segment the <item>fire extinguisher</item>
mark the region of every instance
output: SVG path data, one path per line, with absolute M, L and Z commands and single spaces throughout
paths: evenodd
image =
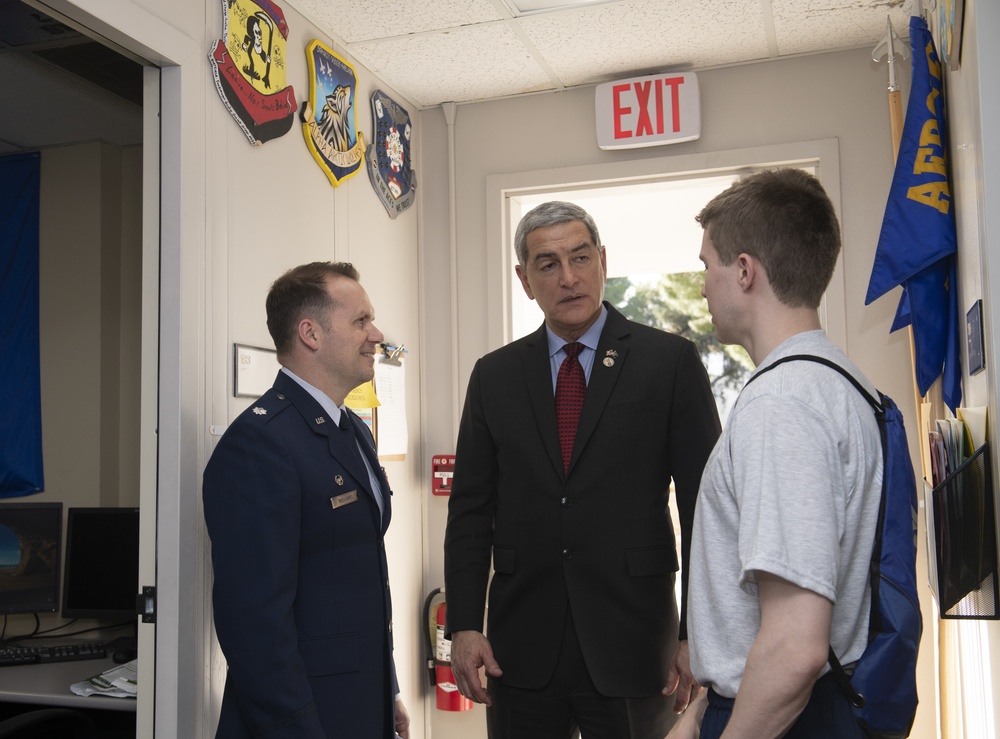
M 447 605 L 444 599 L 444 588 L 438 588 L 430 592 L 425 602 L 425 611 L 428 615 L 428 657 L 427 664 L 430 684 L 436 686 L 436 707 L 440 710 L 457 712 L 472 710 L 472 701 L 462 696 L 457 687 L 451 665 L 451 641 L 445 638 Z

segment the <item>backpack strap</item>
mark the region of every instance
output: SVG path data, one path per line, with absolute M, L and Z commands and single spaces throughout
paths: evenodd
M 871 406 L 876 415 L 878 422 L 883 450 L 883 464 L 886 445 L 884 416 L 885 412 L 884 404 L 875 399 L 861 384 L 858 380 L 840 365 L 833 361 L 816 355 L 804 354 L 784 356 L 757 372 L 745 383 L 744 388 L 764 373 L 786 362 L 793 361 L 810 361 L 825 365 L 838 372 L 852 384 Z M 836 655 L 831 644 L 828 658 L 834 678 L 852 706 L 859 709 L 866 706 L 866 698 L 852 686 L 848 675 Z M 875 550 L 872 561 L 878 561 L 881 549 L 881 535 L 885 511 L 885 481 L 883 477 L 883 487 L 876 533 Z M 869 577 L 872 590 L 870 619 L 876 616 L 878 592 L 878 577 Z
M 804 354 L 797 354 L 780 358 L 757 372 L 745 383 L 744 388 L 763 374 L 786 362 L 803 360 L 810 361 L 825 365 L 838 372 L 851 383 L 872 407 L 877 414 L 884 411 L 883 405 L 870 394 L 858 380 L 840 365 L 833 361 L 816 355 Z

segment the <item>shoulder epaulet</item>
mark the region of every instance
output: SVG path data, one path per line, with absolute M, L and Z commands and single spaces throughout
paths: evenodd
M 267 392 L 256 400 L 253 403 L 243 414 L 249 417 L 259 419 L 260 422 L 265 423 L 276 416 L 292 404 L 290 402 L 285 395 L 272 389 Z

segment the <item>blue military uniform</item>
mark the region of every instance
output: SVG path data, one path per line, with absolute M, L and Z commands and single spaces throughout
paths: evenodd
M 392 658 L 391 609 L 384 536 L 391 517 L 390 489 L 377 460 L 371 432 L 352 414 L 348 414 L 382 491 L 383 508 L 381 512 L 364 463 L 320 404 L 292 378 L 280 371 L 272 389 L 241 414 L 221 438 L 205 470 L 203 492 L 206 523 L 210 536 L 215 577 L 213 595 L 216 630 L 229 666 L 217 739 L 258 736 L 295 739 L 347 736 L 358 739 L 392 739 L 394 697 L 398 692 Z

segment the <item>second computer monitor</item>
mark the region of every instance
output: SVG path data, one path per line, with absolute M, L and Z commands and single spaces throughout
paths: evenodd
M 105 508 L 69 508 L 67 512 L 67 533 L 65 555 L 62 615 L 66 618 L 88 618 L 128 622 L 136 617 L 136 599 L 138 591 L 139 523 L 139 508 Z

